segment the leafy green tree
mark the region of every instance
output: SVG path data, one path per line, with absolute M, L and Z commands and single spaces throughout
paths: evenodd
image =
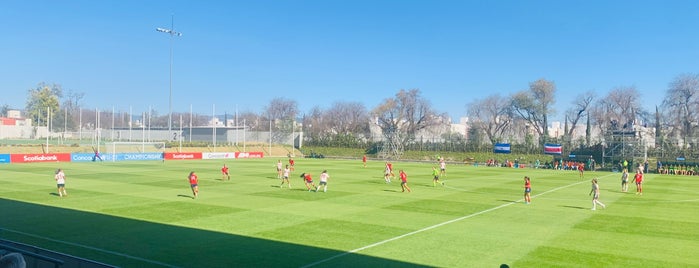
M 52 84 L 50 85 L 42 82 L 35 88 L 29 90 L 26 106 L 26 110 L 27 116 L 33 120 L 35 126 L 45 125 L 48 117 L 49 110 L 51 111 L 52 117 L 60 110 L 59 100 L 62 95 L 62 89 L 60 85 L 56 84 Z

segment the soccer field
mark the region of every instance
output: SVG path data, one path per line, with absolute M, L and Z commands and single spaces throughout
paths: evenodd
M 499 267 L 502 263 L 514 267 L 699 267 L 699 177 L 646 174 L 643 196 L 634 194 L 635 186 L 631 185 L 629 193 L 620 193 L 620 173 L 587 172 L 582 180 L 577 172 L 448 165 L 443 186 L 432 187 L 431 163 L 395 162 L 394 168 L 406 170 L 412 193 L 402 193 L 398 179 L 387 185 L 383 180 L 384 162 L 370 161 L 365 169 L 359 160 L 296 159 L 296 167 L 291 177 L 291 189 L 279 187 L 280 182 L 276 177 L 276 158 L 227 160 L 14 164 L 3 165 L 0 174 L 0 237 L 123 267 L 402 267 L 417 266 L 456 267 Z M 319 173 L 326 168 L 330 176 L 327 192 L 308 192 L 298 175 L 310 171 L 317 185 Z M 600 178 L 601 200 L 608 207 L 591 212 L 590 181 L 594 177 Z M 61 167 L 66 173 L 68 197 L 57 196 L 52 172 Z M 200 196 L 194 200 L 186 177 L 191 170 L 199 175 Z M 532 178 L 532 204 L 523 204 L 523 175 Z M 224 163 L 231 168 L 231 181 L 222 181 L 220 169 Z

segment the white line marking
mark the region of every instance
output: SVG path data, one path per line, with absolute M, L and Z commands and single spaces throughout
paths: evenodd
M 175 268 L 179 266 L 177 266 L 156 261 L 142 258 L 129 255 L 121 253 L 93 247 L 75 243 L 50 238 L 37 235 L 9 229 L 4 228 L 0 228 L 0 230 L 19 234 L 35 238 L 37 238 L 53 242 L 60 243 L 72 246 L 84 248 L 105 253 L 127 258 L 145 262 L 162 266 Z
M 398 236 L 381 241 L 372 244 L 335 255 L 325 259 L 302 266 L 302 268 L 312 267 L 325 262 L 354 253 L 381 245 L 393 241 L 409 236 L 423 232 L 456 222 L 490 212 L 521 202 L 524 199 L 520 199 L 516 201 L 507 203 L 488 209 L 468 215 L 437 224 L 414 231 Z M 558 187 L 532 196 L 532 199 L 542 195 L 562 189 L 588 182 L 587 180 L 583 180 L 571 184 Z M 611 176 L 612 174 L 603 177 Z

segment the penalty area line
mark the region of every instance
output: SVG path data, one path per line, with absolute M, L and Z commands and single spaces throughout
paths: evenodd
M 20 234 L 26 236 L 63 244 L 87 249 L 109 254 L 122 257 L 149 263 L 167 267 L 177 268 L 178 266 L 173 265 L 160 262 L 139 257 L 129 255 L 122 253 L 112 251 L 94 247 L 75 243 L 61 240 L 54 239 L 37 235 L 9 229 L 4 228 L 0 228 L 1 231 L 11 232 L 13 233 Z
M 306 268 L 315 266 L 347 255 L 385 244 L 386 243 L 401 239 L 405 237 L 431 230 L 449 224 L 467 219 L 490 212 L 519 203 L 524 199 L 519 199 L 519 200 L 507 203 L 488 209 L 467 215 L 447 221 L 430 226 L 388 239 L 338 254 L 303 266 L 301 268 Z M 534 198 L 549 193 L 588 182 L 584 180 L 558 187 L 533 196 L 531 197 Z

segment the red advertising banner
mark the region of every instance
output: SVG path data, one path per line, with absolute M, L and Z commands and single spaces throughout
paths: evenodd
M 55 154 L 10 154 L 10 163 L 25 163 L 46 162 L 71 162 L 71 157 L 70 153 L 59 153 Z
M 263 152 L 236 152 L 236 158 L 263 158 Z
M 202 153 L 200 152 L 192 152 L 174 153 L 170 153 L 166 152 L 165 154 L 164 152 L 164 159 L 167 160 L 187 160 L 202 159 Z

